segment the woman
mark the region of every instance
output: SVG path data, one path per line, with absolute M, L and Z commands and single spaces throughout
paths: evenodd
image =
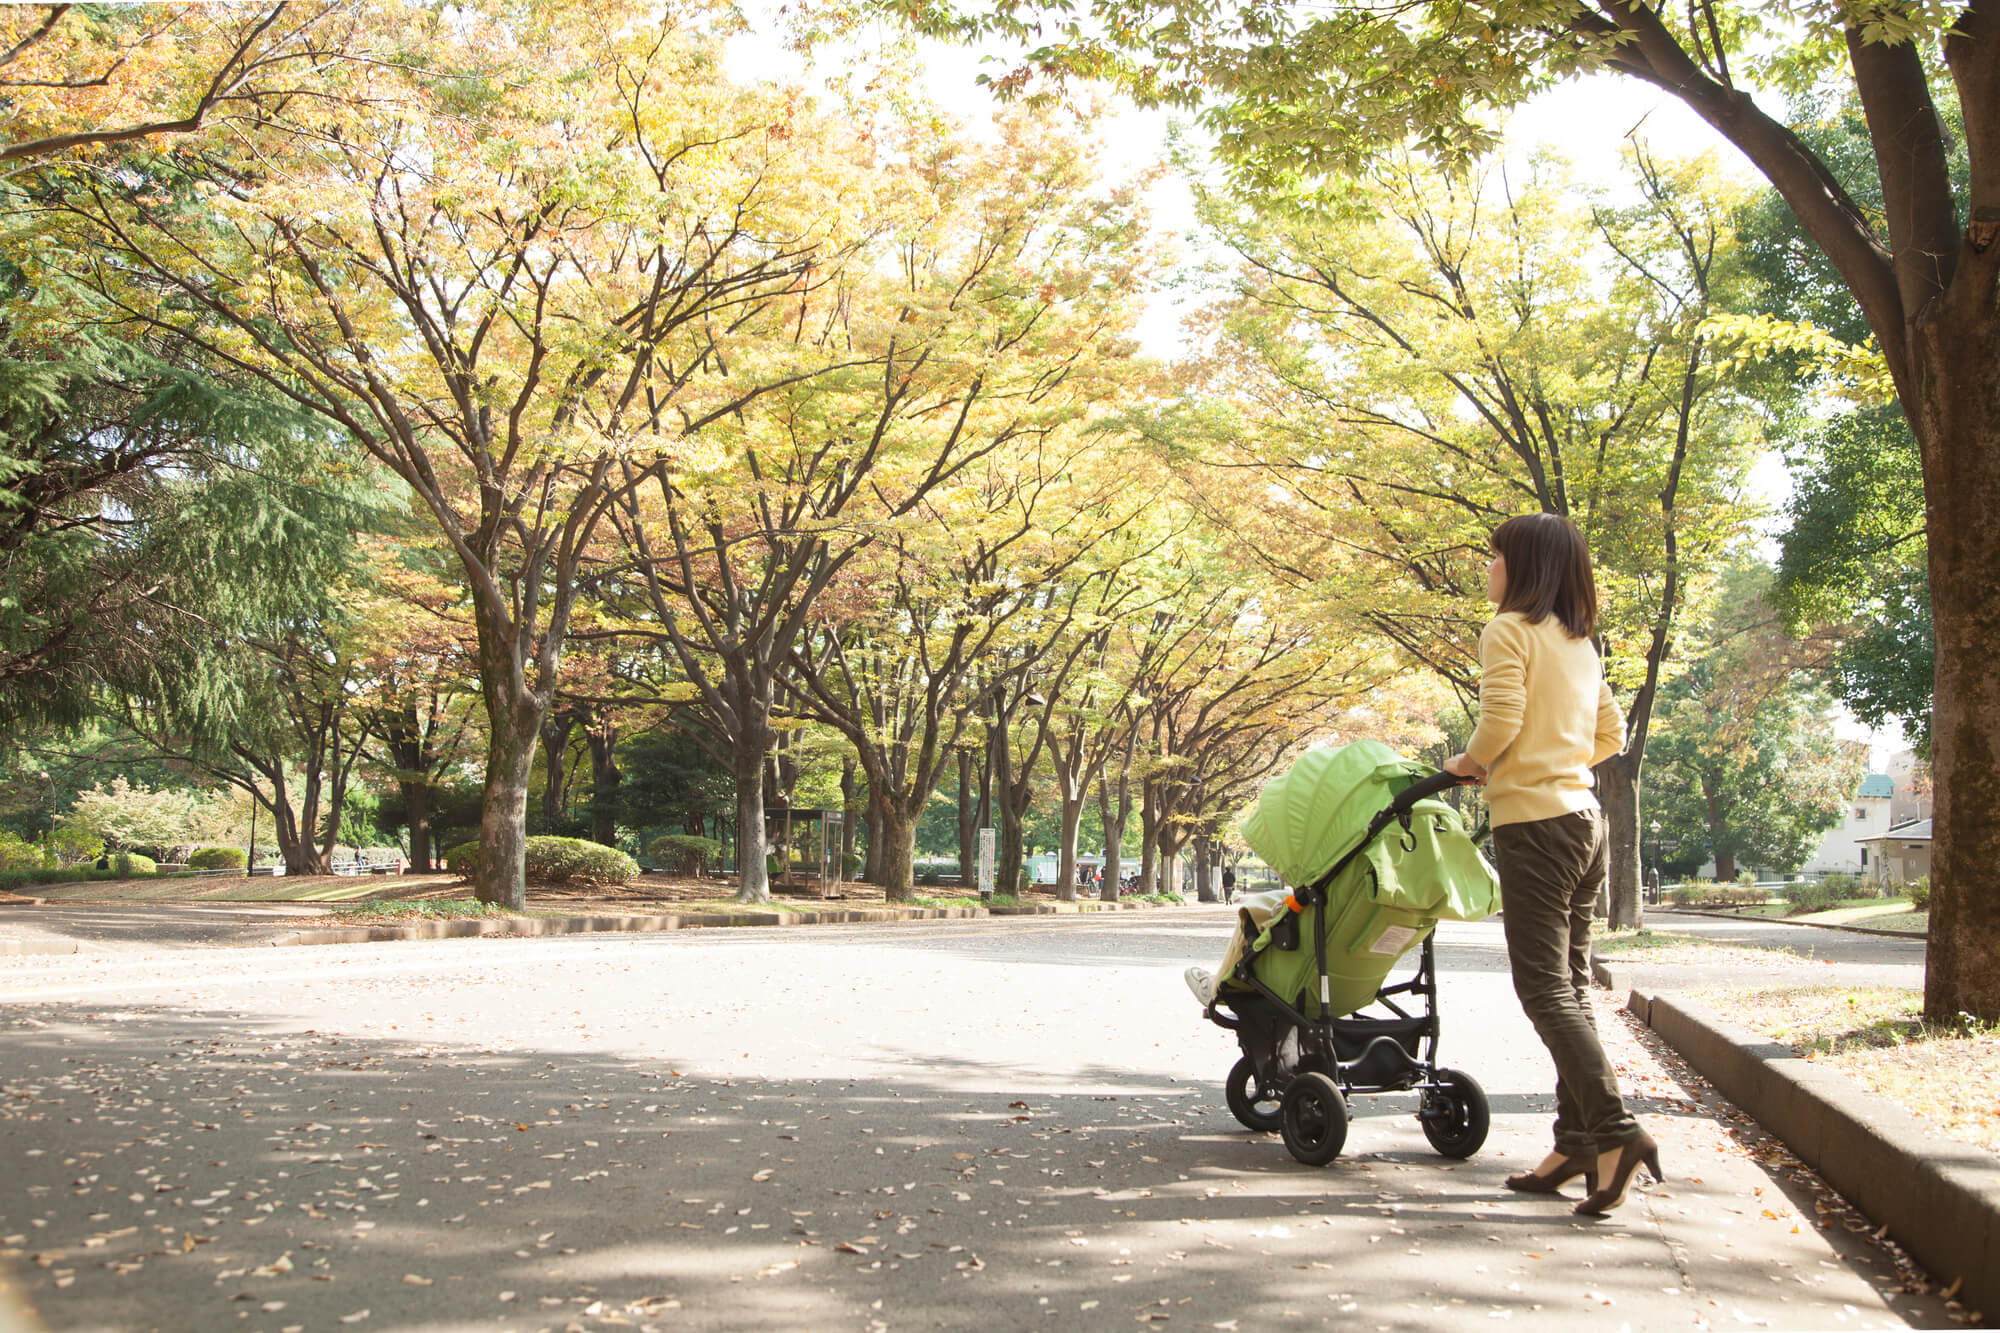
M 1583 1176 L 1589 1193 L 1574 1211 L 1600 1217 L 1623 1202 L 1636 1167 L 1644 1161 L 1656 1183 L 1661 1177 L 1657 1146 L 1622 1104 L 1615 1074 L 1597 1036 L 1588 995 L 1591 911 L 1607 879 L 1606 824 L 1593 791 L 1592 767 L 1622 750 L 1624 719 L 1613 700 L 1591 641 L 1597 604 L 1589 553 L 1581 532 L 1564 516 L 1540 513 L 1508 519 L 1492 534 L 1487 595 L 1499 610 L 1480 635 L 1480 721 L 1464 752 L 1446 761 L 1445 770 L 1486 783 L 1510 963 L 1517 996 L 1558 1069 L 1555 1150 L 1533 1171 L 1507 1178 L 1510 1189 L 1551 1194 L 1572 1177 Z

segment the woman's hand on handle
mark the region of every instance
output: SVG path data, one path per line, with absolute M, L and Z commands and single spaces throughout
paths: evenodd
M 1484 784 L 1487 778 L 1486 768 L 1472 761 L 1465 753 L 1461 752 L 1453 755 L 1442 764 L 1443 771 L 1472 781 L 1477 784 Z

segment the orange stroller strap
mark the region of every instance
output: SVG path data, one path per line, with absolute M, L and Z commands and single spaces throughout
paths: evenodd
M 1295 895 L 1288 894 L 1285 904 L 1287 908 L 1296 914 L 1302 914 L 1304 909 L 1302 904 L 1298 901 Z

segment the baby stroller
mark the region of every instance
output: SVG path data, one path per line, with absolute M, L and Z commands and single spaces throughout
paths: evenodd
M 1457 812 L 1436 796 L 1466 780 L 1402 759 L 1380 743 L 1364 741 L 1336 749 L 1316 747 L 1268 786 L 1242 829 L 1246 842 L 1295 889 L 1247 896 L 1204 1016 L 1236 1034 L 1243 1054 L 1224 1083 L 1228 1108 L 1247 1128 L 1280 1132 L 1293 1158 L 1306 1165 L 1326 1165 L 1341 1153 L 1348 1133 L 1348 1096 L 1417 1091 L 1421 1127 L 1435 1150 L 1448 1157 L 1466 1159 L 1484 1144 L 1491 1120 L 1485 1094 L 1470 1074 L 1436 1065 L 1439 1030 L 1433 929 L 1439 919 L 1478 920 L 1498 909 L 1498 880 L 1467 834 Z M 1419 952 L 1415 976 L 1394 986 L 1383 984 L 1393 964 L 1413 947 Z

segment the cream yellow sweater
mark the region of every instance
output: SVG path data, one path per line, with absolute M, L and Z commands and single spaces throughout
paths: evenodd
M 1489 771 L 1485 792 L 1494 825 L 1530 822 L 1597 808 L 1592 767 L 1623 749 L 1625 721 L 1606 684 L 1596 652 L 1588 640 L 1572 639 L 1555 616 L 1532 624 L 1519 612 L 1502 612 L 1486 625 L 1480 637 L 1480 721 L 1464 752 Z

